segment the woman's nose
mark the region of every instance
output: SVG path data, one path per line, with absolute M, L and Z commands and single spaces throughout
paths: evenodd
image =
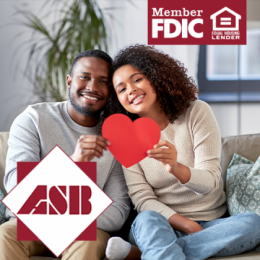
M 134 86 L 129 85 L 128 90 L 128 94 L 132 94 L 137 91 L 137 88 Z

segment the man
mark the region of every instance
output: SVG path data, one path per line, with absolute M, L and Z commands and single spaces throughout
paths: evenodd
M 97 162 L 97 184 L 114 202 L 97 220 L 97 241 L 75 241 L 62 255 L 62 260 L 77 260 L 86 259 L 95 260 L 103 258 L 107 241 L 109 237 L 107 232 L 119 230 L 122 226 L 129 214 L 129 200 L 121 166 L 107 149 L 109 142 L 100 135 L 99 117 L 106 104 L 109 94 L 108 77 L 112 59 L 105 53 L 99 50 L 89 50 L 79 54 L 73 62 L 70 74 L 66 79 L 69 96 L 69 101 L 57 103 L 42 103 L 30 106 L 20 115 L 16 118 L 10 130 L 9 147 L 7 158 L 6 174 L 4 181 L 8 193 L 17 183 L 17 176 L 16 165 L 17 161 L 40 161 L 57 144 L 76 162 L 86 162 L 93 161 Z M 49 255 L 49 251 L 40 241 L 16 241 L 17 222 L 15 218 L 0 226 L 0 260 L 28 260 L 31 255 Z

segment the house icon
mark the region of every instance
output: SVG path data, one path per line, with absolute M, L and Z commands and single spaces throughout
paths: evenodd
M 227 7 L 225 7 L 220 10 L 209 17 L 213 20 L 213 30 L 216 31 L 238 31 L 239 29 L 239 20 L 241 19 L 241 15 L 238 14 Z

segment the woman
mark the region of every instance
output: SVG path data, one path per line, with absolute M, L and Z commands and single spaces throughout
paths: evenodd
M 143 45 L 134 45 L 121 50 L 115 58 L 113 72 L 113 88 L 110 92 L 110 98 L 104 118 L 118 112 L 128 114 L 131 118 L 146 117 L 153 119 L 159 126 L 161 130 L 161 137 L 160 142 L 147 152 L 148 156 L 136 165 L 124 170 L 126 180 L 132 202 L 139 213 L 130 230 L 139 249 L 133 246 L 119 238 L 110 238 L 107 249 L 107 255 L 109 259 L 140 259 L 142 251 L 142 259 L 164 260 L 177 259 L 205 259 L 211 256 L 224 256 L 238 254 L 253 249 L 260 240 L 260 217 L 254 213 L 246 213 L 224 218 L 226 208 L 220 164 L 221 140 L 217 123 L 209 106 L 204 102 L 197 100 L 198 91 L 193 80 L 186 75 L 186 70 L 181 63 L 152 47 Z

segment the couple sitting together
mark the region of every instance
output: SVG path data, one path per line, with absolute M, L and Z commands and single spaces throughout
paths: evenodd
M 8 193 L 17 183 L 17 161 L 40 161 L 57 144 L 76 162 L 97 161 L 97 184 L 114 202 L 97 220 L 97 241 L 76 241 L 62 253 L 61 259 L 78 260 L 101 260 L 105 255 L 111 260 L 134 259 L 157 260 L 201 260 L 210 257 L 236 255 L 253 249 L 260 241 L 260 217 L 254 213 L 245 213 L 227 217 L 226 197 L 224 192 L 220 165 L 221 139 L 218 126 L 210 107 L 204 102 L 197 100 L 198 90 L 193 80 L 187 76 L 183 64 L 151 46 L 133 45 L 118 52 L 114 61 L 105 53 L 99 50 L 90 50 L 80 53 L 74 60 L 70 73 L 67 77 L 68 101 L 57 103 L 43 103 L 30 106 L 15 119 L 10 131 L 9 146 L 4 184 Z M 151 150 L 147 151 L 147 157 L 137 164 L 127 169 L 122 167 L 108 150 L 110 143 L 101 136 L 101 128 L 105 118 L 116 113 L 126 114 L 133 120 L 139 117 L 147 117 L 152 119 L 159 125 L 161 132 L 161 139 Z M 51 253 L 41 241 L 17 241 L 16 234 L 17 223 L 16 218 L 12 219 L 0 226 L 0 260 L 28 260 L 30 256 L 37 255 L 47 256 Z M 121 229 L 129 214 L 130 205 L 129 195 L 138 213 L 133 223 L 129 235 L 129 243 L 118 237 L 110 237 L 109 233 Z

